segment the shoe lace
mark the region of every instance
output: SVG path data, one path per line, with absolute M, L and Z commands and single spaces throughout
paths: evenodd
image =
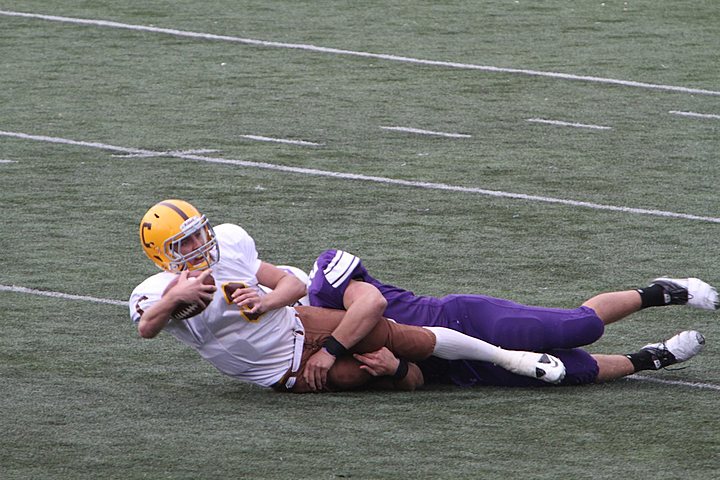
M 655 370 L 666 369 L 668 365 L 674 363 L 670 357 L 671 354 L 664 341 L 658 345 L 647 349 L 651 354 L 653 358 L 653 362 L 660 365 Z
M 689 365 L 680 366 L 672 353 L 667 346 L 666 341 L 662 341 L 659 346 L 653 349 L 653 353 L 658 359 L 662 363 L 667 360 L 673 362 L 664 366 L 657 370 L 664 370 L 672 372 L 687 369 Z M 674 357 L 671 360 L 670 356 Z

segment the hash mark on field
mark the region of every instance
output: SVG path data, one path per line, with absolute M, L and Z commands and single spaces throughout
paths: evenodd
M 196 38 L 207 40 L 231 42 L 264 47 L 281 48 L 300 50 L 322 53 L 360 57 L 422 65 L 499 73 L 503 73 L 614 85 L 682 93 L 720 96 L 720 91 L 709 90 L 609 78 L 516 68 L 507 68 L 484 65 L 422 59 L 388 54 L 382 54 L 317 46 L 309 44 L 300 44 L 269 41 L 173 29 L 122 23 L 113 21 L 88 19 L 0 10 L 0 15 L 16 17 L 30 18 L 81 25 L 86 25 L 156 33 L 181 37 Z
M 181 154 L 176 152 L 172 157 L 204 162 L 270 170 L 315 176 L 328 177 L 349 180 L 355 180 L 426 189 L 476 194 L 499 198 L 505 198 L 601 210 L 635 214 L 716 223 L 720 223 L 720 218 L 651 209 L 628 207 L 518 193 L 491 190 L 474 187 L 466 187 L 433 182 L 415 181 L 382 177 L 273 164 L 269 163 L 211 157 L 188 154 Z M 0 131 L 0 136 L 11 137 L 28 140 L 84 147 L 135 154 L 154 154 L 159 152 L 142 149 L 117 146 L 94 142 L 79 141 L 63 138 L 4 131 Z
M 718 119 L 720 119 L 720 115 L 714 114 L 704 114 L 692 112 L 672 111 L 670 111 L 667 113 L 683 116 L 699 118 Z
M 212 153 L 216 153 L 220 150 L 210 149 L 197 149 L 195 150 L 179 150 L 165 151 L 152 153 L 124 154 L 116 155 L 112 155 L 113 157 L 126 158 L 140 158 L 161 157 L 166 156 L 170 157 L 174 157 L 178 154 L 193 154 Z
M 11 160 L 0 159 L 0 164 L 4 164 L 17 163 L 17 161 Z
M 386 130 L 413 133 L 424 135 L 428 135 L 448 137 L 453 138 L 472 138 L 472 136 L 467 134 L 453 133 L 440 132 L 436 131 L 424 130 L 415 128 L 407 127 L 401 127 L 397 126 L 393 127 L 389 126 L 380 126 L 380 128 Z
M 253 140 L 286 144 L 305 146 L 323 146 L 324 144 L 320 143 L 316 143 L 307 141 L 286 139 L 276 138 L 254 135 L 240 135 L 241 137 Z
M 591 124 L 585 124 L 570 122 L 556 120 L 552 120 L 536 118 L 527 119 L 528 122 L 548 124 L 559 126 L 566 126 L 578 128 L 583 128 L 601 130 L 609 130 L 612 128 L 608 126 L 593 125 Z

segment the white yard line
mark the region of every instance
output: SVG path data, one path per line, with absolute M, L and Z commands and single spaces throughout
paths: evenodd
M 155 33 L 191 38 L 239 43 L 256 46 L 302 50 L 311 52 L 344 55 L 431 66 L 501 73 L 515 74 L 622 86 L 692 94 L 720 96 L 720 91 L 650 83 L 610 78 L 517 68 L 508 68 L 485 65 L 423 59 L 387 54 L 382 54 L 325 47 L 308 44 L 299 44 L 270 41 L 165 28 L 139 25 L 104 20 L 88 19 L 31 13 L 0 10 L 0 15 L 35 19 L 81 25 L 122 29 Z
M 71 294 L 61 292 L 41 290 L 13 285 L 0 285 L 0 292 L 7 292 L 18 293 L 77 301 L 82 301 L 128 307 L 128 302 L 126 301 Z M 698 382 L 690 382 L 670 380 L 665 380 L 651 377 L 635 375 L 630 375 L 627 379 L 631 380 L 644 381 L 668 385 L 688 387 L 700 389 L 713 390 L 720 391 L 720 385 Z
M 556 120 L 552 120 L 536 118 L 527 119 L 528 122 L 548 124 L 559 126 L 566 126 L 570 127 L 591 129 L 602 130 L 609 130 L 612 128 L 608 126 L 593 125 L 591 124 L 585 124 L 570 122 Z
M 304 146 L 323 146 L 324 144 L 320 143 L 316 143 L 307 141 L 287 139 L 269 137 L 254 135 L 240 135 L 240 137 L 258 141 L 278 143 L 295 145 Z
M 720 218 L 651 209 L 618 206 L 550 197 L 485 189 L 473 187 L 466 187 L 440 183 L 397 179 L 359 174 L 347 173 L 272 164 L 263 162 L 259 162 L 203 156 L 176 152 L 168 152 L 166 156 L 204 162 L 270 170 L 314 176 L 328 177 L 349 180 L 355 180 L 426 189 L 460 192 L 501 198 L 505 198 L 570 206 L 625 213 L 716 223 L 720 223 Z M 160 152 L 135 148 L 117 146 L 95 142 L 79 141 L 68 139 L 0 130 L 0 136 L 43 142 L 70 145 L 133 154 L 142 154 L 153 156 Z
M 17 163 L 16 161 L 10 160 L 0 159 L 0 164 L 4 164 Z
M 442 132 L 427 130 L 420 129 L 408 127 L 392 126 L 380 126 L 381 129 L 385 130 L 412 133 L 424 135 L 439 136 L 454 138 L 471 138 L 472 136 L 467 134 L 453 133 Z
M 0 285 L 0 291 L 29 294 L 71 300 L 85 301 L 90 302 L 124 306 L 128 305 L 128 301 L 123 301 L 87 296 L 68 294 L 59 292 L 40 290 L 13 285 Z
M 691 382 L 672 380 L 666 380 L 652 377 L 636 375 L 631 375 L 626 379 L 669 385 L 684 386 L 702 389 L 706 389 L 720 391 L 720 385 L 711 384 L 699 382 Z
M 669 111 L 668 113 L 681 116 L 700 118 L 713 119 L 720 119 L 720 115 L 714 114 L 704 114 L 692 112 L 674 111 Z

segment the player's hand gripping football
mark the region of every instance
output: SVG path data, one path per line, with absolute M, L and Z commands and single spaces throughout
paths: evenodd
M 311 356 L 308 360 L 304 368 L 303 377 L 312 391 L 319 391 L 323 390 L 327 383 L 328 370 L 335 364 L 336 357 L 323 348 Z
M 200 303 L 206 307 L 212 301 L 214 292 L 217 290 L 214 284 L 207 285 L 204 280 L 213 273 L 211 269 L 206 269 L 199 275 L 195 277 L 189 277 L 190 272 L 186 270 L 181 272 L 177 279 L 177 283 L 168 291 L 168 295 L 172 295 L 176 301 L 188 303 Z

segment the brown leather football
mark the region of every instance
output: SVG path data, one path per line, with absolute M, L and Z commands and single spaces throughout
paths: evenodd
M 170 315 L 170 319 L 178 321 L 185 320 L 201 313 L 208 306 L 201 302 L 195 302 L 193 303 L 181 302 Z M 165 289 L 163 293 L 163 296 L 178 283 L 179 273 L 171 281 Z M 188 277 L 189 279 L 193 279 L 201 275 L 203 271 L 195 270 L 189 272 Z M 209 285 L 215 285 L 215 281 L 212 275 L 208 275 L 204 280 L 204 284 Z

